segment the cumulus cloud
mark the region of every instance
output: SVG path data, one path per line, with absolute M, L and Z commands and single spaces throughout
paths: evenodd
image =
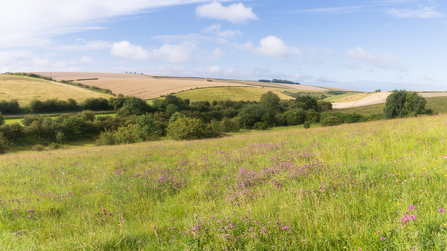
M 274 58 L 279 59 L 284 59 L 291 55 L 301 55 L 302 53 L 298 48 L 291 46 L 286 45 L 281 39 L 275 36 L 268 36 L 260 40 L 258 47 L 253 48 L 251 42 L 246 43 L 241 45 L 236 45 L 237 48 L 251 51 L 251 52 L 262 56 Z
M 243 23 L 249 20 L 254 20 L 258 19 L 257 15 L 252 12 L 252 8 L 245 7 L 242 3 L 234 4 L 227 6 L 222 6 L 222 4 L 218 2 L 214 1 L 214 2 L 207 4 L 201 5 L 196 8 L 196 15 L 199 17 L 214 19 L 221 20 L 226 20 L 232 23 Z
M 182 63 L 190 61 L 190 56 L 192 52 L 196 47 L 195 44 L 186 42 L 182 44 L 178 45 L 166 44 L 157 49 L 150 51 L 146 50 L 140 46 L 134 45 L 127 41 L 123 41 L 114 43 L 110 51 L 111 55 L 115 56 L 134 60 L 157 61 L 161 61 L 173 63 Z
M 357 48 L 349 50 L 344 53 L 347 58 L 360 62 L 361 62 L 369 66 L 374 67 L 385 69 L 388 69 L 392 67 L 395 63 L 399 62 L 399 59 L 395 56 L 391 54 L 387 53 L 385 53 L 379 56 L 369 53 L 362 48 L 361 47 L 357 47 Z
M 124 15 L 128 15 L 142 12 L 161 7 L 208 2 L 208 0 L 128 0 L 124 1 L 116 0 L 97 0 L 93 1 L 79 0 L 62 1 L 60 0 L 45 0 L 44 2 L 33 0 L 16 0 L 12 1 L 0 1 L 0 17 L 4 21 L 0 23 L 0 48 L 27 47 L 40 47 L 54 45 L 50 38 L 57 35 L 81 31 L 91 29 L 99 29 L 104 28 L 97 25 L 111 18 Z
M 400 18 L 437 18 L 444 17 L 445 15 L 441 13 L 437 12 L 432 8 L 428 7 L 424 7 L 426 8 L 414 10 L 416 9 L 392 9 L 388 11 L 388 14 Z

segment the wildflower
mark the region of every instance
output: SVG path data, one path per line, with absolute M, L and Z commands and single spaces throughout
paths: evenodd
M 376 232 L 379 234 L 382 232 L 378 231 Z
M 262 233 L 265 234 L 266 232 L 265 228 L 264 230 L 263 228 Z
M 285 230 L 289 230 L 290 227 L 288 226 L 284 226 L 283 229 Z
M 385 237 L 380 237 L 382 238 L 379 240 L 383 241 L 387 239 Z
M 438 208 L 438 212 L 443 213 L 445 212 L 445 209 L 441 209 L 443 208 L 439 209 Z
M 199 227 L 198 226 L 194 226 L 194 230 L 198 230 Z
M 410 218 L 410 220 L 414 221 L 415 219 L 416 221 L 416 216 L 415 215 L 411 215 Z
M 415 208 L 415 206 L 411 205 L 409 206 L 409 210 L 414 210 Z M 422 191 L 422 190 L 421 189 L 421 191 Z
M 253 231 L 253 227 L 252 229 L 251 227 L 249 231 L 252 232 Z

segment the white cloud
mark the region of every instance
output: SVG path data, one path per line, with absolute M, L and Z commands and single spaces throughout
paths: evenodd
M 139 46 L 134 45 L 127 41 L 123 41 L 114 43 L 110 51 L 111 55 L 115 56 L 134 60 L 157 61 L 161 61 L 173 63 L 182 63 L 190 61 L 190 56 L 193 51 L 196 47 L 196 45 L 192 43 L 186 42 L 182 44 L 178 45 L 166 44 L 157 49 L 151 50 L 153 51 L 148 51 Z
M 111 49 L 112 45 L 110 42 L 102 41 L 98 40 L 100 41 L 92 41 L 82 44 L 65 45 L 56 47 L 57 50 L 74 51 L 92 51 L 103 50 L 107 50 Z
M 203 33 L 209 33 L 215 31 L 220 31 L 221 27 L 221 25 L 219 24 L 213 24 L 209 26 L 202 30 Z
M 225 55 L 225 51 L 222 49 L 218 47 L 219 48 L 215 48 L 211 53 L 211 58 L 209 59 L 214 59 L 219 58 Z
M 81 57 L 79 60 L 54 60 L 49 57 L 39 55 L 25 51 L 19 50 L 12 51 L 8 51 L 0 52 L 0 72 L 27 72 L 50 71 L 83 71 L 86 69 L 83 67 L 91 67 L 91 65 L 97 65 L 101 63 L 100 61 L 97 61 L 90 57 L 86 56 Z
M 215 1 L 209 4 L 205 4 L 201 5 L 196 8 L 196 15 L 200 17 L 221 20 L 226 20 L 232 23 L 243 23 L 251 19 L 255 20 L 259 18 L 252 12 L 252 8 L 247 8 L 241 3 L 236 4 L 232 4 L 228 6 L 222 6 L 222 4 Z
M 284 59 L 291 55 L 301 55 L 302 53 L 298 48 L 286 45 L 282 40 L 275 36 L 268 36 L 262 39 L 261 39 L 258 47 L 253 48 L 250 42 L 239 46 L 238 47 L 242 49 L 248 49 L 254 53 L 262 56 L 275 58 L 280 59 Z
M 392 67 L 394 63 L 400 62 L 399 61 L 399 59 L 395 56 L 391 54 L 387 53 L 385 53 L 379 56 L 366 52 L 363 48 L 359 47 L 357 47 L 357 48 L 349 50 L 344 53 L 346 57 L 353 60 L 361 62 L 369 66 L 385 69 L 388 69 Z
M 432 8 L 428 7 L 424 7 L 426 8 L 416 10 L 412 9 L 392 9 L 388 11 L 388 14 L 400 18 L 435 18 L 444 17 L 445 15 L 441 13 L 437 12 Z
M 0 48 L 27 47 L 35 47 L 52 46 L 55 44 L 49 39 L 57 35 L 81 31 L 91 29 L 100 29 L 99 24 L 103 24 L 104 21 L 118 16 L 140 13 L 152 9 L 169 6 L 208 2 L 208 0 L 128 0 L 124 1 L 118 0 L 96 0 L 92 1 L 80 0 L 63 1 L 59 0 L 46 0 L 42 1 L 30 0 L 16 0 L 12 1 L 0 1 Z
M 215 32 L 217 36 L 228 39 L 232 38 L 235 36 L 242 35 L 242 32 L 239 30 L 230 30 L 232 29 L 221 31 L 221 25 L 219 24 L 214 24 L 212 25 L 211 25 L 202 30 L 203 33 L 208 33 Z

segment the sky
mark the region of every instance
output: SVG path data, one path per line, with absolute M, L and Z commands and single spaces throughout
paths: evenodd
M 187 76 L 249 80 L 278 78 L 316 86 L 346 88 L 364 91 L 404 89 L 409 90 L 447 90 L 447 72 L 445 63 L 447 58 L 447 1 L 435 0 L 255 0 L 220 1 L 191 0 L 16 0 L 0 2 L 0 72 L 110 72 L 115 73 L 134 72 L 154 75 Z

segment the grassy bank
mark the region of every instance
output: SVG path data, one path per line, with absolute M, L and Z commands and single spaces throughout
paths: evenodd
M 436 116 L 307 129 L 285 128 L 209 140 L 174 142 L 170 140 L 129 145 L 67 149 L 43 152 L 23 152 L 0 156 L 0 200 L 0 247 L 9 250 L 228 250 L 409 250 L 445 250 L 447 237 L 445 230 L 447 219 L 442 211 L 447 205 L 445 181 L 447 177 L 445 144 L 447 116 Z

